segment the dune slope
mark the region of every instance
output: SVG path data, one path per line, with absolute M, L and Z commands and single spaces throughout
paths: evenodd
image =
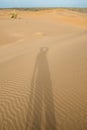
M 7 19 L 1 19 L 0 22 L 0 130 L 87 130 L 87 29 L 68 22 L 62 22 L 62 20 L 56 21 L 56 19 L 49 14 L 48 15 L 33 17 L 13 20 Z

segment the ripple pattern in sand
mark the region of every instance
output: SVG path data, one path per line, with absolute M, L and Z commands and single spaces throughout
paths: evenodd
M 0 83 L 0 130 L 87 130 L 87 102 L 86 91 L 86 87 L 84 87 L 79 90 L 79 87 L 75 87 L 72 85 L 71 87 L 67 86 L 62 86 L 54 83 L 58 83 L 58 81 L 54 82 L 52 82 L 51 74 L 47 56 L 48 50 L 48 48 L 41 48 L 36 58 L 36 59 L 32 76 L 31 75 L 31 80 L 29 79 L 28 78 L 29 82 L 26 80 L 23 74 L 21 74 L 21 78 L 20 82 L 18 82 L 20 76 L 16 76 L 15 80 L 1 80 Z

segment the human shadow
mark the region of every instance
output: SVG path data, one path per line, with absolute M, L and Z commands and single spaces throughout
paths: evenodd
M 47 57 L 48 48 L 46 47 L 44 47 L 40 49 L 40 51 L 37 56 L 35 65 L 33 74 L 31 84 L 31 90 L 30 99 L 29 106 L 30 104 L 29 110 L 32 112 L 29 114 L 29 118 L 31 119 L 26 119 L 29 121 L 27 125 L 27 130 L 57 130 L 55 113 L 54 102 L 53 96 L 52 83 L 50 75 L 49 67 Z M 30 125 L 28 128 L 29 123 Z

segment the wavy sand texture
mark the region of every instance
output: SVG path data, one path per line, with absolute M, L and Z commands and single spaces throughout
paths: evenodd
M 81 26 L 76 26 L 76 24 L 70 24 L 62 22 L 61 20 L 56 22 L 50 15 L 35 17 L 31 17 L 27 19 L 18 19 L 14 20 L 6 19 L 1 19 L 0 22 L 0 82 L 0 130 L 87 130 L 87 30 Z

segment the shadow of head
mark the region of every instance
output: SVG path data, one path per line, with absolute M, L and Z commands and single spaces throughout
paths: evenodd
M 40 53 L 42 53 L 46 54 L 48 51 L 48 47 L 43 47 L 41 48 L 40 49 Z

